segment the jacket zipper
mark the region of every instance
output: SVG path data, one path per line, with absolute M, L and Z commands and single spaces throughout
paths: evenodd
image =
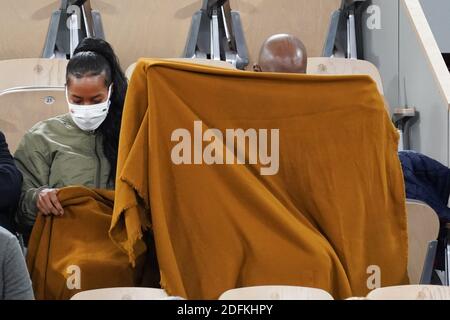
M 97 148 L 97 135 L 94 135 L 94 145 L 95 153 L 97 161 L 97 165 L 96 180 L 96 187 L 98 190 L 101 186 L 100 179 L 101 181 L 101 169 L 102 169 L 100 156 L 99 156 Z

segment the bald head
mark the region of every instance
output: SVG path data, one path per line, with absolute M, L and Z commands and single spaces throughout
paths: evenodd
M 297 38 L 288 34 L 278 34 L 272 36 L 265 41 L 260 51 L 258 64 L 254 66 L 255 71 L 272 72 L 297 73 L 306 73 L 307 63 L 307 51 L 305 45 Z

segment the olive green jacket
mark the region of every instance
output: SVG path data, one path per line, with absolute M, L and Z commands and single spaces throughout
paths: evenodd
M 113 189 L 114 185 L 108 182 L 110 167 L 109 162 L 103 152 L 102 135 L 83 131 L 74 124 L 69 114 L 65 114 L 38 123 L 26 133 L 20 143 L 14 156 L 17 167 L 23 173 L 23 184 L 19 208 L 16 214 L 16 222 L 19 228 L 31 228 L 34 224 L 37 214 L 37 198 L 40 191 L 46 188 L 60 188 L 75 185 L 81 185 L 92 188 Z

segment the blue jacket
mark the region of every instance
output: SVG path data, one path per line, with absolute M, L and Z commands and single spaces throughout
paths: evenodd
M 12 229 L 12 215 L 16 208 L 19 200 L 22 183 L 22 175 L 15 165 L 14 160 L 9 151 L 7 143 L 6 143 L 4 134 L 0 130 L 0 225 L 10 230 Z
M 447 207 L 450 193 L 450 169 L 437 161 L 417 152 L 409 151 L 400 151 L 399 156 L 403 170 L 407 198 L 421 201 L 426 203 L 436 211 L 441 221 L 445 223 L 450 221 L 450 208 Z

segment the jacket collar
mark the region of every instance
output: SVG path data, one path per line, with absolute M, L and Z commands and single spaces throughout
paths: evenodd
M 86 135 L 96 135 L 97 132 L 95 131 L 86 131 L 82 130 L 76 125 L 71 116 L 69 113 L 66 113 L 63 118 L 63 121 L 66 127 L 70 129 L 76 130 Z

